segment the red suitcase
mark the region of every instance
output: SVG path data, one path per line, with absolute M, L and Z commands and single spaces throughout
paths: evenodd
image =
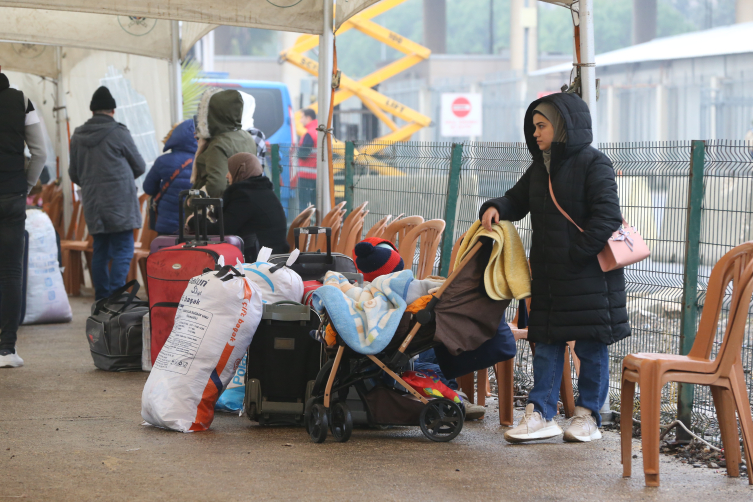
M 303 281 L 304 291 L 303 298 L 301 303 L 308 306 L 311 306 L 312 297 L 312 293 L 322 286 L 322 282 L 313 280 L 311 281 Z
M 151 358 L 153 364 L 172 330 L 179 302 L 191 278 L 201 275 L 206 268 L 215 270 L 222 256 L 226 265 L 235 265 L 238 259 L 243 263 L 243 252 L 236 246 L 224 241 L 222 213 L 222 199 L 192 199 L 200 202 L 197 205 L 205 209 L 207 205 L 217 205 L 221 229 L 220 242 L 209 242 L 205 232 L 203 236 L 197 231 L 195 240 L 162 249 L 149 255 L 147 259 L 147 279 L 149 294 L 151 337 Z M 195 219 L 198 224 L 199 207 L 195 207 Z M 183 195 L 189 191 L 181 192 L 181 206 Z M 181 235 L 183 225 L 181 222 Z

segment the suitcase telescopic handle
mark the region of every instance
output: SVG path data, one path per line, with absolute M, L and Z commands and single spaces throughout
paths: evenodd
M 200 199 L 195 199 L 192 203 L 195 207 L 195 211 L 198 212 L 199 208 L 203 208 L 203 215 L 206 220 L 208 217 L 208 209 L 211 205 L 214 209 L 219 222 L 219 228 L 220 242 L 225 242 L 223 206 L 223 199 L 207 198 L 202 198 Z M 204 229 L 204 240 L 208 241 L 208 237 L 205 224 Z M 198 236 L 198 221 L 197 224 L 197 231 L 196 235 Z
M 179 212 L 179 230 L 178 243 L 182 243 L 186 241 L 184 234 L 185 219 L 187 218 L 184 212 L 185 201 L 188 197 L 201 198 L 205 198 L 209 196 L 201 190 L 193 189 L 179 191 L 179 202 L 178 206 Z
M 311 235 L 326 234 L 327 250 L 327 255 L 328 259 L 331 258 L 331 238 L 332 230 L 328 227 L 323 227 L 312 226 L 308 227 L 301 227 L 294 229 L 294 234 L 295 248 L 298 249 L 299 243 L 299 238 L 301 234 L 306 235 Z

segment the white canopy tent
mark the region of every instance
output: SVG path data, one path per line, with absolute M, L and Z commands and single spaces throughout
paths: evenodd
M 29 11 L 28 18 L 23 12 L 18 14 L 37 26 L 36 30 L 30 28 L 24 41 L 36 41 L 41 43 L 45 33 L 58 33 L 65 30 L 70 34 L 79 31 L 84 18 L 67 17 L 85 14 L 117 16 L 118 28 L 111 24 L 110 28 L 99 31 L 98 27 L 85 24 L 90 29 L 84 30 L 91 39 L 100 40 L 102 44 L 112 42 L 113 33 L 123 29 L 124 21 L 130 28 L 145 31 L 150 24 L 154 23 L 153 31 L 160 20 L 180 21 L 208 25 L 229 25 L 306 33 L 321 35 L 319 51 L 319 102 L 324 110 L 328 111 L 331 87 L 333 32 L 348 19 L 379 0 L 350 0 L 342 2 L 335 17 L 333 0 L 213 0 L 209 6 L 205 0 L 86 0 L 0 0 L 0 6 Z M 329 179 L 326 134 L 320 130 L 317 157 L 318 161 L 317 206 L 322 214 L 329 212 L 331 187 L 324 181 Z M 176 28 L 177 23 L 173 22 L 168 29 L 173 43 L 166 43 L 157 49 L 158 41 L 148 45 L 155 51 L 169 48 L 170 52 L 166 57 L 176 60 Z M 62 28 L 60 19 L 70 18 L 73 23 L 68 30 Z M 28 29 L 16 22 L 16 31 Z M 177 69 L 170 78 L 176 79 Z

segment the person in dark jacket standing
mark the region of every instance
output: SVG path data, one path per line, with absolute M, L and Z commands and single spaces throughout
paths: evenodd
M 263 170 L 257 157 L 249 153 L 238 153 L 229 158 L 227 179 L 230 184 L 223 196 L 223 216 L 225 233 L 240 236 L 248 246 L 254 234 L 260 245 L 272 249 L 273 254 L 287 253 L 289 248 L 286 238 L 287 222 L 284 210 L 274 191 L 272 182 L 263 174 Z M 220 233 L 217 224 L 209 224 L 208 231 L 212 234 Z M 247 256 L 245 260 L 255 262 L 256 256 Z
M 164 235 L 176 235 L 180 224 L 179 219 L 179 192 L 191 189 L 191 179 L 192 167 L 197 146 L 193 119 L 188 119 L 175 126 L 165 139 L 165 144 L 163 152 L 171 152 L 158 157 L 144 180 L 143 187 L 145 193 L 154 197 L 153 202 L 155 208 L 156 220 L 153 226 L 158 233 Z
M 71 139 L 69 176 L 71 180 L 81 187 L 84 214 L 89 233 L 93 236 L 92 276 L 96 300 L 108 297 L 113 291 L 125 284 L 134 250 L 133 229 L 141 228 L 141 216 L 135 180 L 145 172 L 145 164 L 126 126 L 115 121 L 114 117 L 116 102 L 106 87 L 102 86 L 94 92 L 90 105 L 93 117 L 76 129 Z M 112 260 L 111 268 L 107 267 Z
M 601 270 L 597 256 L 622 221 L 613 167 L 608 157 L 592 146 L 591 116 L 587 106 L 577 95 L 560 93 L 547 96 L 531 103 L 525 116 L 524 134 L 534 161 L 517 183 L 503 197 L 487 201 L 479 211 L 485 228 L 500 220 L 518 221 L 531 213 L 532 241 L 530 260 L 532 276 L 532 296 L 527 339 L 536 343 L 534 362 L 534 387 L 529 395 L 525 416 L 518 426 L 505 433 L 505 439 L 514 443 L 557 436 L 563 432 L 554 421 L 563 369 L 566 342 L 575 340 L 575 352 L 581 361 L 575 417 L 565 433 L 564 440 L 584 442 L 602 438 L 598 428 L 601 424 L 600 410 L 608 395 L 609 377 L 608 345 L 628 337 L 631 333 L 627 315 L 624 271 L 620 269 L 605 273 Z M 556 207 L 550 194 L 550 179 L 553 194 L 561 207 L 585 232 L 580 232 Z
M 0 72 L 0 248 L 2 255 L 0 262 L 0 368 L 13 368 L 23 366 L 24 362 L 16 352 L 15 346 L 22 307 L 22 278 L 24 247 L 24 235 L 26 215 L 26 196 L 37 181 L 46 161 L 46 156 L 42 126 L 32 102 L 20 91 L 12 88 L 6 75 Z M 24 144 L 28 146 L 31 156 L 28 167 L 25 165 Z

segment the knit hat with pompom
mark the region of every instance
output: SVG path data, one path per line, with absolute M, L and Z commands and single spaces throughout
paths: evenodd
M 404 263 L 394 244 L 387 240 L 379 238 L 371 237 L 363 240 L 356 245 L 353 252 L 357 269 L 363 274 L 364 280 L 370 282 L 380 276 L 400 271 L 404 269 Z

